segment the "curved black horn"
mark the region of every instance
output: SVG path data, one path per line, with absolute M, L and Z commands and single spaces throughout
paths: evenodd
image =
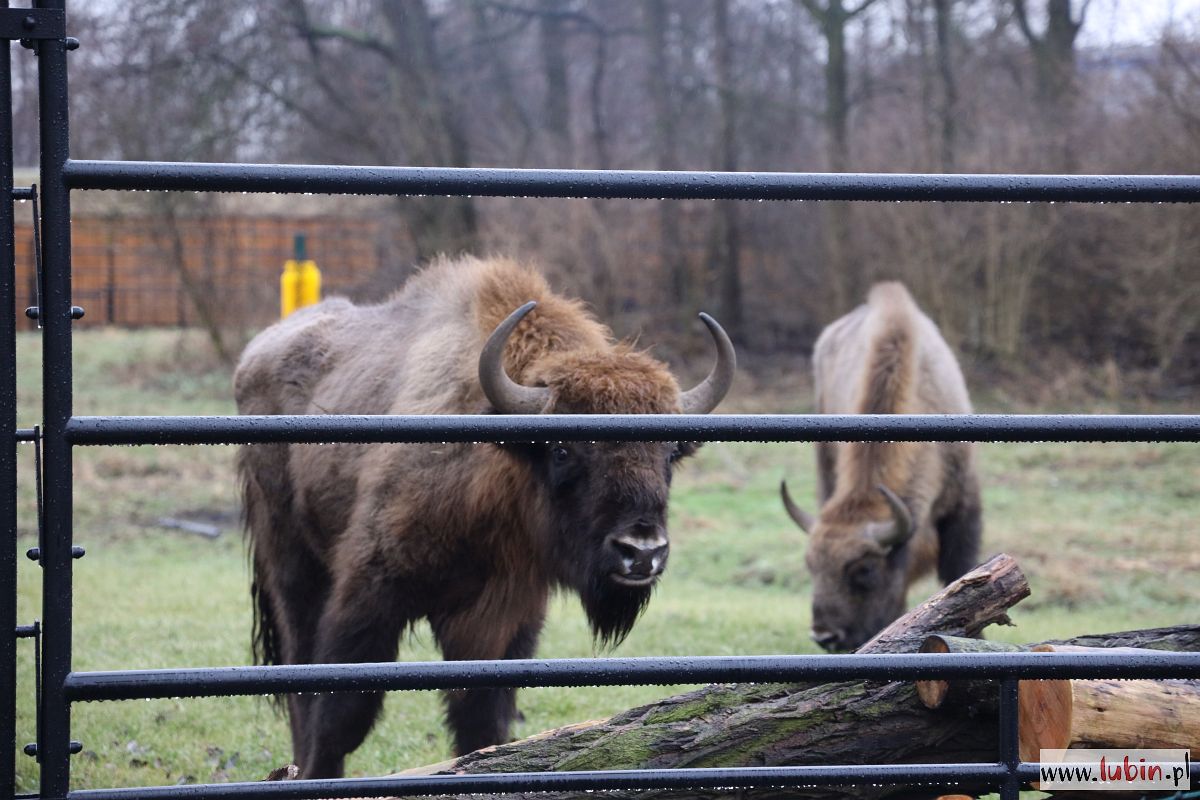
M 697 386 L 683 393 L 680 400 L 682 412 L 686 414 L 703 414 L 711 412 L 723 399 L 731 386 L 736 368 L 736 354 L 730 339 L 720 325 L 706 313 L 700 313 L 700 318 L 708 328 L 717 347 L 717 360 L 708 376 Z
M 536 301 L 530 301 L 518 308 L 496 327 L 482 348 L 479 360 L 479 380 L 485 396 L 496 410 L 505 414 L 533 414 L 542 412 L 550 398 L 550 390 L 543 387 L 527 387 L 513 381 L 506 373 L 503 364 L 503 354 L 508 337 L 520 322 L 536 305 Z
M 806 533 L 811 533 L 815 524 L 815 520 L 812 515 L 805 511 L 795 504 L 786 486 L 786 481 L 781 481 L 780 488 L 781 496 L 783 504 L 792 520 Z
M 882 484 L 876 487 L 884 497 L 890 508 L 894 519 L 894 524 L 883 529 L 875 538 L 880 545 L 886 548 L 892 548 L 905 542 L 912 536 L 915 531 L 911 512 L 905 503 L 893 492 Z

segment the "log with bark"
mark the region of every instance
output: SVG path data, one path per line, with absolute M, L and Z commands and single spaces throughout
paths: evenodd
M 816 685 L 714 685 L 679 695 L 602 720 L 573 725 L 407 772 L 411 774 L 473 774 L 494 772 L 883 763 L 942 763 L 995 761 L 998 725 L 969 715 L 931 712 L 922 705 L 911 682 L 846 681 Z M 989 624 L 1010 624 L 1006 611 L 1029 593 L 1029 586 L 1014 560 L 1002 554 L 963 577 L 895 622 L 860 649 L 859 653 L 916 652 L 926 637 L 935 632 L 957 639 L 978 636 Z M 905 791 L 903 786 L 878 786 L 809 788 L 739 792 L 763 798 L 852 797 L 870 799 Z M 1194 628 L 1112 634 L 1111 641 L 1124 645 L 1133 642 L 1168 649 L 1200 649 L 1200 626 Z M 605 793 L 606 797 L 651 798 L 716 798 L 730 793 L 650 791 Z M 1078 639 L 1091 644 L 1107 641 L 1103 634 Z
M 415 775 L 619 769 L 853 764 L 994 762 L 997 754 L 997 724 L 964 714 L 929 711 L 920 701 L 913 681 L 884 682 L 856 680 L 814 685 L 712 685 L 621 713 L 609 719 L 575 724 L 403 773 Z M 959 579 L 888 627 L 859 650 L 864 653 L 916 652 L 927 636 L 976 637 L 990 624 L 1010 624 L 1006 611 L 1030 593 L 1027 581 L 1012 558 L 1001 554 Z M 1073 642 L 1122 644 L 1156 642 L 1161 649 L 1200 649 L 1200 627 L 1081 637 Z M 737 794 L 765 798 L 853 797 L 868 800 L 906 791 L 904 786 L 861 786 L 754 790 Z M 647 790 L 639 792 L 605 792 L 605 796 L 646 800 L 729 797 L 729 792 Z M 983 786 L 946 787 L 943 791 L 976 791 Z M 538 792 L 529 798 L 554 796 Z
M 1185 627 L 1129 631 L 1110 634 L 1081 636 L 1068 643 L 1057 641 L 1028 645 L 1020 645 L 941 635 L 927 637 L 920 649 L 922 653 L 1015 652 L 1025 651 L 1044 652 L 1056 651 L 1075 652 L 1093 651 L 1143 653 L 1149 650 L 1200 651 L 1200 628 Z M 999 705 L 995 682 L 986 680 L 949 680 L 929 679 L 915 682 L 918 696 L 927 709 L 942 709 L 970 715 L 995 714 Z M 1042 718 L 1053 704 L 1057 704 L 1056 716 L 1061 717 L 1063 709 L 1070 700 L 1063 697 L 1066 681 L 1020 681 L 1022 719 Z M 1121 684 L 1137 683 L 1129 681 L 1117 681 Z M 1061 733 L 1049 740 L 1057 741 Z M 1067 723 L 1055 722 L 1060 726 Z

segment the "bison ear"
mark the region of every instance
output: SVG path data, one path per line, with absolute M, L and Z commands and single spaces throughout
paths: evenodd
M 870 529 L 869 535 L 882 547 L 890 550 L 908 541 L 916 531 L 911 512 L 906 504 L 893 492 L 885 486 L 881 484 L 876 487 L 883 496 L 891 511 L 894 521 L 890 523 L 880 523 Z
M 806 533 L 811 533 L 815 523 L 813 516 L 802 509 L 794 503 L 786 486 L 786 481 L 781 481 L 780 488 L 782 502 L 789 515 L 796 524 Z

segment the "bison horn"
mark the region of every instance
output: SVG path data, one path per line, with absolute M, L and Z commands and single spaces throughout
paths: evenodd
M 683 393 L 680 400 L 682 412 L 686 414 L 705 414 L 711 412 L 723 399 L 731 386 L 736 367 L 736 354 L 730 339 L 720 325 L 708 314 L 700 313 L 700 318 L 708 328 L 717 347 L 717 360 L 709 374 L 699 385 Z
M 509 377 L 504 368 L 503 357 L 505 346 L 510 335 L 523 318 L 537 305 L 531 300 L 513 312 L 497 326 L 484 345 L 479 358 L 479 380 L 485 396 L 496 410 L 505 414 L 531 414 L 540 413 L 545 409 L 550 397 L 550 390 L 544 387 L 528 387 L 515 382 Z
M 787 488 L 785 481 L 781 481 L 780 489 L 782 501 L 784 506 L 792 520 L 806 533 L 811 533 L 815 524 L 815 520 L 812 515 L 805 511 L 795 504 Z
M 888 504 L 894 518 L 894 524 L 888 525 L 872 535 L 878 544 L 889 549 L 904 543 L 912 536 L 915 531 L 911 513 L 908 507 L 897 495 L 884 485 L 878 485 L 877 488 L 881 493 Z

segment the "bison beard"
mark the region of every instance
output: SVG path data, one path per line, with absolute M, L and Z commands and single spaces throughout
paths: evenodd
M 541 446 L 362 444 L 244 446 L 238 456 L 252 564 L 256 655 L 264 662 L 287 664 L 393 661 L 402 632 L 426 618 L 446 660 L 533 658 L 552 587 L 576 590 L 598 643 L 613 647 L 631 632 L 667 559 L 666 510 L 672 464 L 691 449 L 653 442 L 587 445 L 566 442 Z M 712 319 L 701 315 L 718 349 L 716 364 L 705 381 L 683 393 L 665 365 L 619 342 L 577 302 L 555 295 L 536 272 L 509 261 L 466 258 L 432 264 L 381 306 L 356 306 L 338 297 L 299 311 L 261 333 L 247 346 L 234 377 L 239 413 L 256 414 L 709 413 L 721 400 L 732 382 L 735 358 L 729 339 Z M 380 693 L 345 693 L 287 697 L 295 759 L 305 778 L 339 777 L 345 757 L 365 739 L 382 705 Z M 446 693 L 446 716 L 459 753 L 505 741 L 515 712 L 514 689 L 473 689 Z
M 594 575 L 589 582 L 587 589 L 581 593 L 581 598 L 593 635 L 598 642 L 607 647 L 614 647 L 620 644 L 629 633 L 649 602 L 652 594 L 652 587 L 632 587 L 616 584 L 606 576 Z

